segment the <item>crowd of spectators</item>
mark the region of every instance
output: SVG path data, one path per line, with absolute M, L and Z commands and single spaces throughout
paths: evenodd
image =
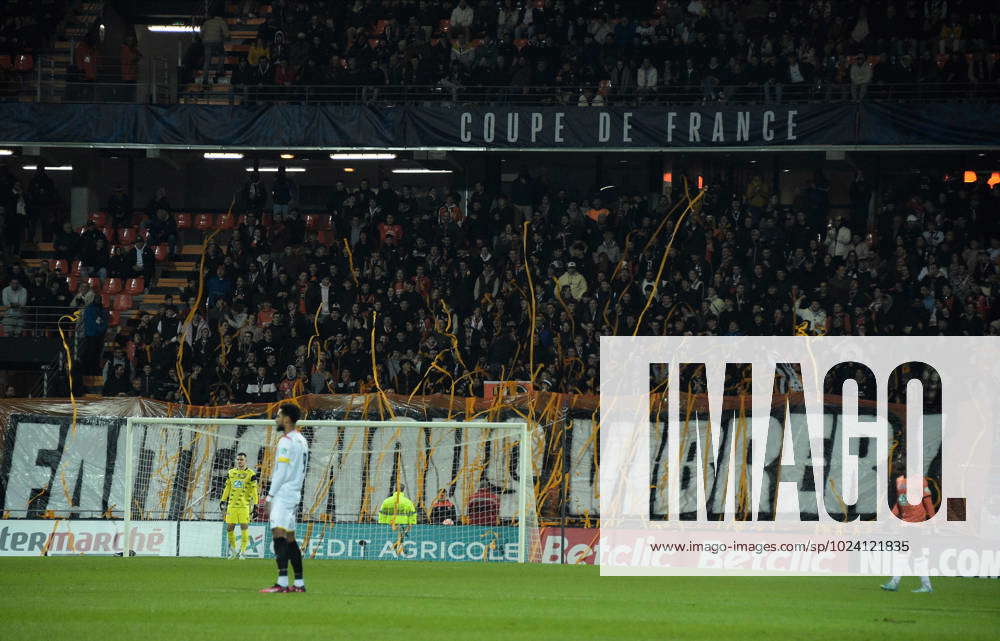
M 592 105 L 596 93 L 600 102 L 638 100 L 654 92 L 657 98 L 678 92 L 705 101 L 766 101 L 865 98 L 869 87 L 919 83 L 952 83 L 994 88 L 1000 79 L 997 61 L 1000 12 L 996 3 L 975 0 L 838 3 L 831 0 L 788 0 L 783 2 L 720 0 L 558 0 L 542 2 L 447 0 L 276 1 L 268 13 L 257 13 L 264 3 L 248 0 L 239 5 L 239 16 L 264 18 L 245 56 L 233 70 L 232 83 L 237 88 L 281 95 L 281 87 L 299 86 L 506 87 L 504 94 L 543 94 L 556 101 Z M 189 52 L 186 67 L 209 69 L 210 61 L 198 49 L 216 51 L 224 23 L 213 17 L 207 24 L 212 43 L 196 44 Z
M 105 395 L 132 394 L 183 402 L 271 401 L 299 393 L 399 392 L 481 394 L 483 380 L 533 380 L 538 389 L 590 393 L 597 392 L 599 336 L 636 333 L 640 335 L 1000 335 L 1000 306 L 996 304 L 1000 256 L 1000 188 L 929 173 L 875 183 L 859 172 L 849 187 L 850 203 L 831 210 L 828 180 L 820 170 L 783 205 L 760 175 L 739 184 L 710 176 L 705 197 L 685 216 L 660 275 L 659 266 L 675 221 L 686 205 L 679 171 L 673 189 L 661 195 L 580 193 L 532 175 L 526 168 L 508 188 L 497 191 L 478 182 L 467 196 L 389 182 L 338 183 L 330 189 L 326 214 L 298 212 L 295 183 L 281 172 L 269 184 L 253 173 L 239 191 L 240 225 L 206 247 L 204 287 L 194 275 L 184 291 L 131 322 L 127 331 L 109 335 L 101 297 L 79 291 L 69 304 L 84 305 L 82 358 L 84 370 L 105 373 Z M 29 284 L 28 301 L 60 283 L 60 275 L 50 272 L 28 273 L 15 262 L 7 264 L 1 289 L 6 302 L 16 280 Z M 157 219 L 170 211 L 162 191 L 150 205 Z M 100 245 L 102 239 L 87 231 L 78 242 Z M 179 358 L 185 378 L 181 387 L 176 366 Z M 118 346 L 102 358 L 104 342 Z M 185 322 L 200 293 L 202 303 Z M 523 222 L 529 222 L 524 253 Z

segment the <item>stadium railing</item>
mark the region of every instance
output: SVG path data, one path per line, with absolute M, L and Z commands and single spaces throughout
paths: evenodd
M 583 90 L 590 89 L 595 97 L 594 106 L 646 106 L 790 103 L 837 103 L 851 101 L 851 85 L 817 83 L 806 86 L 782 85 L 780 91 L 757 84 L 724 85 L 708 88 L 701 85 L 672 85 L 651 90 L 566 86 L 539 86 L 519 87 L 498 84 L 397 86 L 393 85 L 319 85 L 267 86 L 221 84 L 193 90 L 187 85 L 175 91 L 171 90 L 165 73 L 158 71 L 137 83 L 127 83 L 116 80 L 83 81 L 73 74 L 66 79 L 47 79 L 39 76 L 0 79 L 0 101 L 55 103 L 107 103 L 120 102 L 206 104 L 248 104 L 257 103 L 422 105 L 445 104 L 530 106 L 580 106 Z M 868 86 L 865 100 L 913 103 L 949 102 L 984 102 L 1000 100 L 1000 83 L 877 83 Z
M 26 306 L 14 308 L 0 305 L 0 336 L 13 337 L 19 336 L 50 337 L 58 337 L 59 320 L 75 313 L 80 308 L 72 307 L 42 306 Z M 82 321 L 74 322 L 66 319 L 61 325 L 67 340 L 74 346 L 76 340 L 77 328 Z
M 142 60 L 137 69 L 137 80 L 133 82 L 123 81 L 120 61 L 115 59 L 104 59 L 96 65 L 96 76 L 94 80 L 85 80 L 83 73 L 71 64 L 56 61 L 54 55 L 38 54 L 30 68 L 0 70 L 0 101 L 47 103 L 99 103 L 122 102 L 164 103 L 173 102 L 174 97 L 170 87 L 170 72 L 166 58 L 154 56 Z
M 357 104 L 465 104 L 531 106 L 579 106 L 585 86 L 540 86 L 518 87 L 506 85 L 439 85 L 418 86 L 343 86 L 323 85 L 301 86 L 215 86 L 212 90 L 178 91 L 177 100 L 183 103 L 220 103 L 238 104 L 258 102 Z M 766 94 L 763 84 L 724 85 L 708 88 L 701 85 L 673 85 L 652 90 L 629 89 L 625 90 L 590 88 L 599 99 L 587 106 L 636 106 L 726 104 L 760 104 L 777 97 L 778 91 L 773 86 Z M 907 102 L 984 101 L 1000 98 L 1000 84 L 974 83 L 899 83 L 869 85 L 866 99 Z M 782 85 L 780 92 L 780 102 L 843 102 L 851 100 L 850 84 L 816 84 L 806 86 Z

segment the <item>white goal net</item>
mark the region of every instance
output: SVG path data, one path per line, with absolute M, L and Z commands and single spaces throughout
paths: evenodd
M 532 561 L 537 555 L 538 528 L 531 468 L 531 440 L 526 422 L 421 422 L 402 419 L 394 421 L 301 420 L 298 424 L 309 443 L 310 456 L 297 517 L 297 535 L 307 559 L 339 559 L 508 562 Z M 137 554 L 174 554 L 182 556 L 224 556 L 228 546 L 220 503 L 229 469 L 236 465 L 236 454 L 245 453 L 247 467 L 255 470 L 263 501 L 274 466 L 274 448 L 280 435 L 271 419 L 237 419 L 128 418 L 120 437 L 121 505 L 132 505 L 129 511 L 109 510 L 130 535 L 128 547 Z M 271 558 L 271 535 L 261 509 L 248 526 L 247 557 Z M 161 544 L 153 550 L 150 536 Z

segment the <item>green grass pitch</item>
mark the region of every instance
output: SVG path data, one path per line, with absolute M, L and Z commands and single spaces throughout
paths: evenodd
M 597 567 L 505 564 L 332 561 L 306 562 L 307 594 L 260 595 L 256 590 L 274 582 L 274 562 L 259 560 L 72 558 L 7 558 L 0 560 L 0 638 L 4 641 L 110 640 L 175 641 L 198 639 L 249 641 L 260 639 L 461 640 L 710 639 L 894 640 L 995 639 L 1000 625 L 1000 580 L 936 579 L 934 595 L 910 594 L 918 580 L 905 578 L 900 593 L 881 592 L 878 578 L 771 577 L 601 578 Z

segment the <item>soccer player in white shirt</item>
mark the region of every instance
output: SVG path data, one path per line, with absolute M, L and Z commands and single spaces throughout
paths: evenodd
M 300 500 L 309 457 L 308 444 L 296 425 L 301 415 L 300 409 L 293 404 L 285 403 L 280 406 L 276 418 L 277 427 L 284 432 L 278 444 L 274 469 L 266 502 L 269 509 L 269 520 L 278 572 L 277 582 L 273 586 L 261 589 L 261 593 L 305 592 L 302 568 L 302 554 L 295 537 L 295 522 L 296 510 Z M 293 586 L 288 585 L 287 566 L 291 563 L 295 577 Z

